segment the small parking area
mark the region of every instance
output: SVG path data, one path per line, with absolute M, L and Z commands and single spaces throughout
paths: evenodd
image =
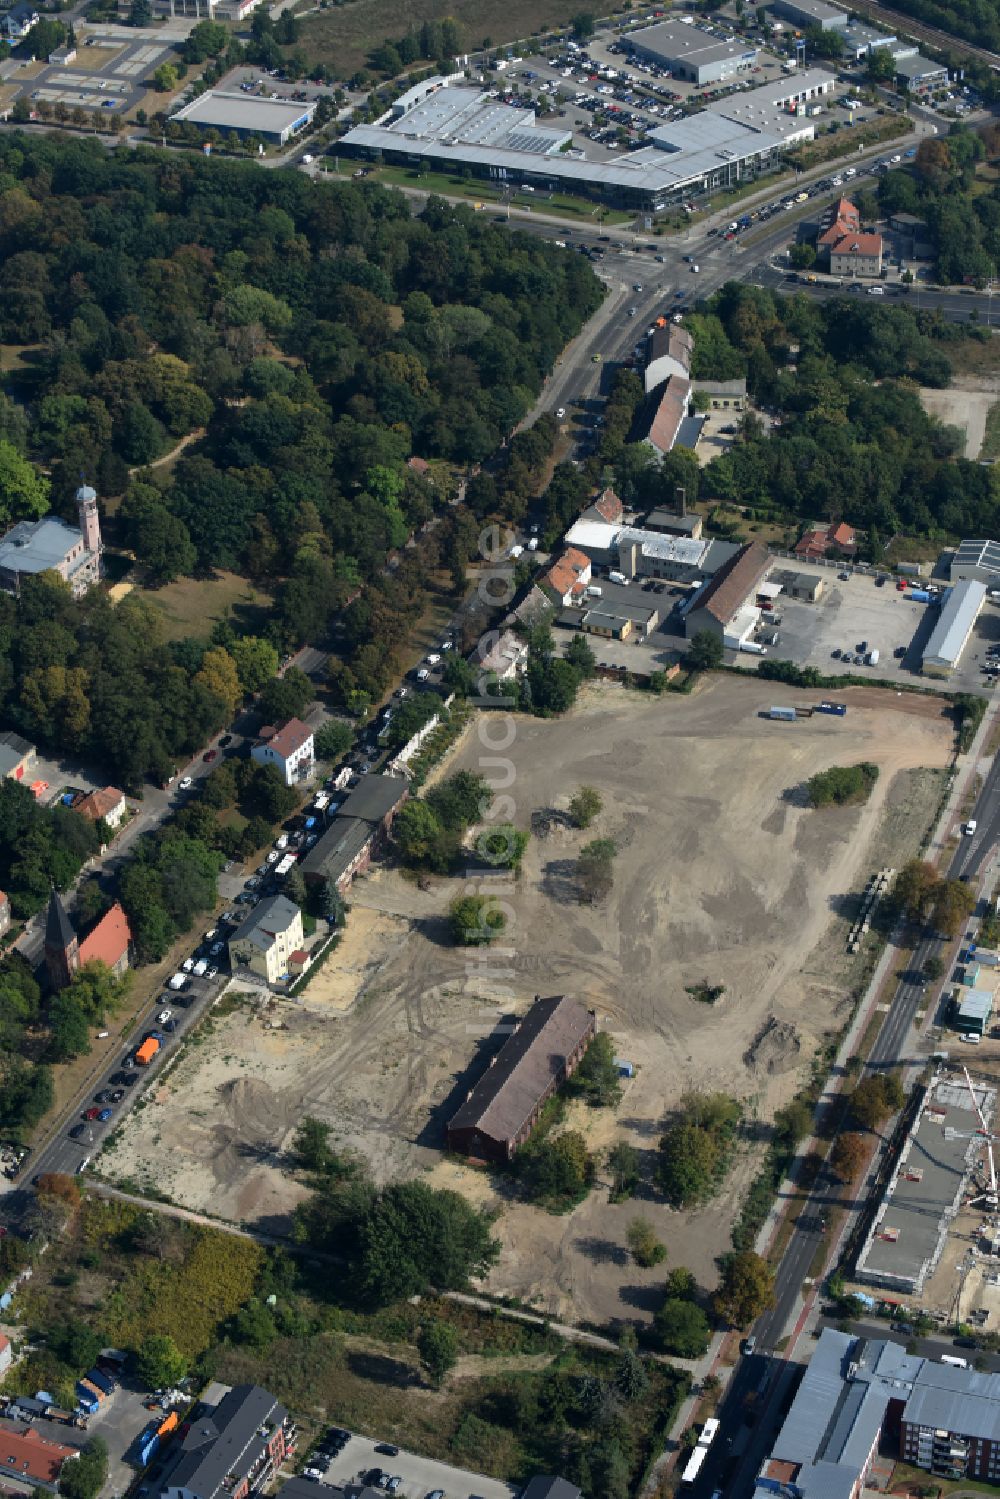
M 25 98 L 34 108 L 40 103 L 92 110 L 97 109 L 120 113 L 142 102 L 146 94 L 145 82 L 163 60 L 177 57 L 171 46 L 176 36 L 109 26 L 93 28 L 92 34 L 78 37 L 76 57 L 67 64 L 34 63 L 8 66 L 3 74 L 5 83 L 12 90 L 6 108 L 18 96 Z
M 382 1483 L 377 1486 L 406 1499 L 425 1499 L 437 1490 L 450 1499 L 511 1499 L 519 1490 L 497 1480 L 466 1471 L 429 1458 L 399 1450 L 393 1455 L 377 1452 L 377 1444 L 371 1438 L 353 1434 L 338 1456 L 327 1466 L 325 1482 L 333 1485 L 367 1481 L 375 1487 L 373 1469 L 385 1479 L 401 1478 L 402 1482 L 389 1491 Z M 322 1486 L 317 1491 L 317 1499 L 322 1499 Z

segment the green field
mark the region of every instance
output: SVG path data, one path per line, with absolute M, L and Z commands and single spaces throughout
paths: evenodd
M 469 50 L 516 41 L 568 23 L 579 10 L 576 0 L 512 0 L 500 7 L 489 0 L 409 0 L 404 8 L 395 0 L 349 0 L 345 4 L 303 17 L 300 44 L 312 60 L 325 62 L 347 78 L 364 66 L 369 52 L 387 39 L 395 40 L 426 21 L 452 19 L 459 24 L 463 45 Z
M 270 595 L 235 574 L 220 572 L 210 579 L 183 578 L 161 588 L 145 591 L 143 596 L 163 615 L 165 639 L 170 640 L 189 638 L 207 639 L 218 621 L 230 616 L 242 627 L 253 634 L 259 630 L 271 605 Z

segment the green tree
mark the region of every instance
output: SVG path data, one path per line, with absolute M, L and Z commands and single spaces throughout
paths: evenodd
M 593 1180 L 594 1164 L 582 1135 L 575 1131 L 566 1131 L 552 1138 L 543 1138 L 522 1151 L 517 1159 L 518 1178 L 524 1195 L 530 1200 L 557 1211 L 574 1204 L 587 1192 Z
M 866 1129 L 875 1130 L 900 1108 L 905 1100 L 905 1094 L 899 1081 L 895 1074 L 877 1073 L 866 1078 L 854 1089 L 849 1100 L 851 1113 L 856 1121 Z
M 150 0 L 131 0 L 129 15 L 129 25 L 136 27 L 149 27 L 152 23 L 152 11 Z
M 572 1090 L 581 1094 L 592 1107 L 614 1107 L 621 1101 L 622 1093 L 619 1068 L 615 1060 L 613 1043 L 609 1033 L 601 1031 L 593 1038 L 571 1080 Z
M 762 1257 L 750 1250 L 725 1256 L 720 1283 L 714 1297 L 714 1304 L 717 1314 L 731 1325 L 738 1328 L 747 1327 L 774 1303 L 774 1269 Z
M 260 1353 L 266 1352 L 277 1337 L 278 1329 L 274 1314 L 270 1308 L 258 1300 L 253 1300 L 239 1310 L 231 1323 L 231 1336 L 236 1344 L 248 1346 Z
M 946 969 L 942 960 L 937 954 L 932 954 L 923 962 L 922 969 L 924 977 L 931 982 L 936 982 L 944 976 Z
M 940 882 L 936 890 L 930 919 L 935 929 L 948 939 L 955 937 L 962 925 L 976 909 L 976 895 L 974 889 L 960 880 L 947 879 Z
M 436 813 L 443 827 L 459 832 L 479 821 L 491 798 L 491 789 L 485 778 L 466 771 L 459 771 L 438 784 L 427 793 L 426 800 Z
M 517 830 L 511 823 L 497 823 L 476 838 L 476 849 L 482 859 L 494 867 L 518 870 L 530 837 L 529 833 Z
M 50 1353 L 73 1370 L 81 1372 L 91 1367 L 100 1353 L 102 1344 L 100 1339 L 94 1331 L 76 1317 L 70 1316 L 52 1326 L 47 1336 L 46 1345 Z
M 170 1335 L 150 1333 L 144 1338 L 136 1354 L 137 1375 L 146 1388 L 154 1390 L 175 1385 L 187 1374 L 187 1362 Z
M 655 1331 L 663 1351 L 678 1357 L 697 1358 L 705 1353 L 710 1339 L 710 1328 L 705 1312 L 696 1304 L 688 1300 L 666 1298 L 654 1316 Z
M 177 88 L 179 80 L 177 68 L 173 64 L 167 63 L 162 63 L 155 70 L 153 76 L 153 85 L 156 91 L 163 93 L 171 93 Z
M 574 15 L 571 21 L 574 37 L 579 41 L 587 40 L 595 34 L 595 18 L 593 13 L 587 12 L 581 12 Z
M 292 1141 L 292 1150 L 296 1165 L 299 1169 L 311 1172 L 324 1173 L 329 1169 L 335 1158 L 329 1143 L 330 1126 L 312 1116 L 304 1115 L 301 1120 Z
M 923 921 L 930 913 L 939 884 L 939 878 L 933 865 L 925 861 L 911 860 L 902 867 L 896 877 L 893 887 L 893 898 L 896 905 L 911 921 Z
M 95 1499 L 107 1479 L 108 1469 L 108 1449 L 102 1438 L 96 1436 L 89 1439 L 75 1460 L 63 1464 L 59 1479 L 59 1492 L 67 1499 Z
M 236 665 L 240 686 L 243 692 L 250 694 L 260 691 L 277 672 L 279 664 L 278 652 L 270 641 L 254 636 L 247 636 L 233 640 L 227 648 Z
M 49 481 L 26 460 L 8 440 L 0 440 L 0 519 L 6 527 L 17 519 L 30 519 L 42 517 L 49 509 Z
M 619 1140 L 608 1150 L 607 1167 L 611 1177 L 610 1201 L 617 1202 L 625 1200 L 633 1196 L 640 1179 L 640 1159 L 638 1150 L 626 1140 Z
M 302 671 L 295 667 L 289 667 L 282 677 L 274 677 L 264 685 L 260 699 L 260 709 L 266 720 L 274 724 L 302 714 L 315 697 L 315 690 L 311 681 Z
M 457 839 L 446 831 L 433 807 L 423 800 L 411 798 L 400 809 L 393 821 L 393 836 L 405 862 L 416 867 L 425 866 L 438 872 L 445 872 L 453 858 L 457 847 Z
M 458 1336 L 454 1326 L 441 1320 L 435 1320 L 422 1325 L 418 1333 L 417 1344 L 421 1364 L 436 1388 L 440 1388 L 445 1378 L 457 1361 L 458 1351 Z
M 594 652 L 586 638 L 580 634 L 575 634 L 566 649 L 564 659 L 578 674 L 580 680 L 587 680 L 593 677 L 596 667 L 596 658 Z
M 694 1300 L 697 1295 L 697 1284 L 694 1276 L 690 1270 L 682 1266 L 678 1266 L 667 1273 L 664 1289 L 666 1298 L 677 1300 Z
M 459 945 L 469 946 L 488 945 L 500 935 L 506 926 L 506 916 L 493 897 L 476 895 L 455 897 L 449 908 L 449 919 L 453 940 Z
M 615 848 L 614 840 L 608 839 L 598 839 L 590 842 L 581 849 L 576 865 L 576 878 L 581 900 L 595 904 L 609 895 L 613 885 Z
M 338 761 L 346 752 L 353 742 L 353 732 L 350 726 L 341 720 L 329 719 L 314 734 L 315 753 L 318 759 L 330 762 Z
M 721 666 L 724 660 L 724 645 L 721 637 L 708 629 L 697 631 L 692 640 L 687 656 L 687 662 L 690 668 L 698 671 L 715 669 Z
M 54 996 L 50 1003 L 48 1012 L 49 1042 L 47 1052 L 48 1059 L 54 1062 L 68 1061 L 77 1056 L 88 1054 L 90 1050 L 90 1022 L 78 998 L 65 989 Z
M 665 1247 L 656 1235 L 648 1220 L 640 1216 L 629 1221 L 626 1230 L 626 1242 L 636 1264 L 644 1268 L 652 1268 L 666 1259 L 667 1252 Z
M 789 254 L 789 261 L 792 266 L 799 269 L 809 269 L 816 263 L 816 251 L 813 245 L 805 241 L 801 241 L 793 246 Z
M 585 829 L 589 827 L 602 810 L 603 802 L 599 792 L 593 786 L 581 785 L 571 800 L 569 806 L 570 819 L 577 828 Z
M 490 1216 L 470 1206 L 457 1192 L 433 1189 L 419 1180 L 388 1185 L 373 1202 L 358 1229 L 360 1287 L 375 1304 L 384 1305 L 427 1292 L 432 1287 L 440 1290 L 463 1289 L 472 1275 L 482 1275 L 496 1260 L 500 1245 L 492 1238 Z

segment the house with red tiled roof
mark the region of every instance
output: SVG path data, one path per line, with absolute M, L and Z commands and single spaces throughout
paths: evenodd
M 92 821 L 103 821 L 111 828 L 116 830 L 128 810 L 124 793 L 117 788 L 108 786 L 79 798 L 73 805 L 73 810 Z
M 50 985 L 56 991 L 67 986 L 81 967 L 90 962 L 100 961 L 108 967 L 115 977 L 121 977 L 128 968 L 132 935 L 124 909 L 117 901 L 100 919 L 84 939 L 79 939 L 58 892 L 53 889 L 47 913 L 44 938 L 44 957 Z
M 677 439 L 682 424 L 687 414 L 690 382 L 684 375 L 670 375 L 663 386 L 658 399 L 654 396 L 652 404 L 646 408 L 645 414 L 640 418 L 641 426 L 635 434 L 638 439 L 654 449 L 657 456 L 661 458 L 671 451 Z
M 544 592 L 567 608 L 575 601 L 579 601 L 591 580 L 592 572 L 591 559 L 577 548 L 569 547 L 550 568 L 540 581 Z
M 844 522 L 838 522 L 825 526 L 811 526 L 797 543 L 794 549 L 795 554 L 804 560 L 817 560 L 827 557 L 832 551 L 851 558 L 857 551 L 856 531 Z
M 592 508 L 599 514 L 601 518 L 611 524 L 615 524 L 621 521 L 623 516 L 623 506 L 621 500 L 613 488 L 609 487 L 604 489 L 595 502 Z
M 19 1478 L 24 1482 L 55 1488 L 65 1462 L 79 1457 L 79 1450 L 75 1447 L 53 1442 L 43 1437 L 32 1427 L 0 1423 L 0 1473 Z
M 281 773 L 286 785 L 291 786 L 311 771 L 315 758 L 313 730 L 299 718 L 291 718 L 279 728 L 268 726 L 261 729 L 259 742 L 251 750 L 252 759 L 263 765 L 275 765 Z
M 847 198 L 841 198 L 833 207 L 826 226 L 817 238 L 817 250 L 827 257 L 831 274 L 873 278 L 880 275 L 882 264 L 882 238 L 880 234 L 862 232 L 859 211 Z

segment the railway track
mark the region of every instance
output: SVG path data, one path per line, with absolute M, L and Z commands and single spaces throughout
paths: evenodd
M 918 41 L 925 41 L 934 46 L 947 49 L 956 54 L 976 59 L 1000 71 L 1000 55 L 955 37 L 948 33 L 902 13 L 874 3 L 870 0 L 864 0 L 855 7 L 863 19 L 889 25 L 911 35 Z

